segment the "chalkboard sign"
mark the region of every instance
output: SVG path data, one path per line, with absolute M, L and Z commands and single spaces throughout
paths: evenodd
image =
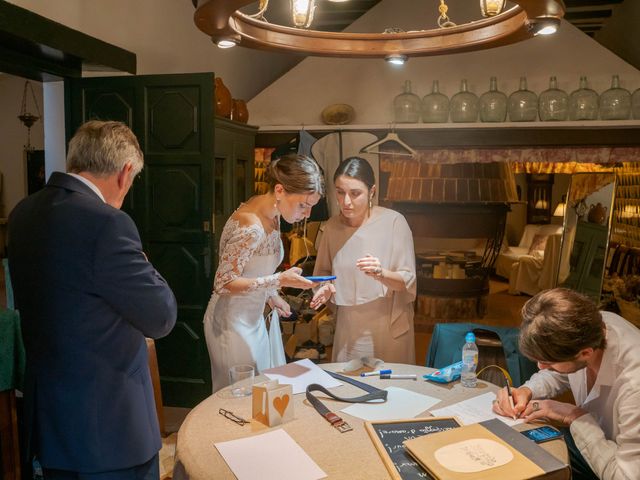
M 422 479 L 433 479 L 405 450 L 403 442 L 410 439 L 458 427 L 462 424 L 453 417 L 431 417 L 381 422 L 365 422 L 365 426 L 371 438 L 387 469 L 393 478 L 397 480 Z

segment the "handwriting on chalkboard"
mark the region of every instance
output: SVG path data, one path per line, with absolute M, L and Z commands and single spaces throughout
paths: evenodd
M 406 451 L 403 444 L 404 441 L 418 437 L 459 427 L 460 423 L 454 417 L 434 417 L 432 418 L 400 420 L 388 422 L 366 422 L 366 427 L 372 440 L 391 475 L 396 479 L 408 480 L 413 479 L 433 479 Z

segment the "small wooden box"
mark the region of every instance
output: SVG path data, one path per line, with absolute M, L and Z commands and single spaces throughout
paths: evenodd
M 273 380 L 254 385 L 252 391 L 252 418 L 270 427 L 282 424 L 294 418 L 294 413 L 292 387 L 290 384 L 279 384 L 278 380 Z

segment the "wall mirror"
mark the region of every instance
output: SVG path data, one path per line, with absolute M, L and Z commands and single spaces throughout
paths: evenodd
M 566 205 L 557 282 L 558 286 L 573 289 L 591 297 L 599 303 L 606 260 L 616 180 L 615 173 L 579 173 L 571 176 Z

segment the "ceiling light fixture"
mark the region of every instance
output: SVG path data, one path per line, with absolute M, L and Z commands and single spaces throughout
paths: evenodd
M 556 33 L 559 28 L 560 24 L 560 19 L 552 17 L 542 17 L 531 20 L 529 27 L 533 34 L 534 35 L 550 35 Z
M 519 42 L 546 31 L 543 26 L 554 24 L 558 26 L 565 10 L 562 0 L 512 0 L 514 6 L 499 13 L 457 26 L 447 18 L 445 0 L 440 0 L 438 24 L 443 28 L 413 31 L 395 31 L 391 33 L 369 33 L 329 32 L 271 24 L 264 19 L 269 0 L 261 0 L 258 13 L 249 15 L 240 11 L 255 1 L 249 0 L 197 0 L 197 8 L 194 17 L 194 22 L 200 30 L 211 36 L 214 43 L 224 37 L 238 36 L 240 46 L 256 49 L 319 56 L 362 58 L 385 58 L 391 55 L 403 55 L 411 57 L 447 54 L 485 49 Z M 291 0 L 292 4 L 305 4 L 307 14 L 299 23 L 310 24 L 315 5 L 312 0 Z M 491 0 L 482 0 L 486 8 L 485 13 L 496 11 Z
M 240 42 L 240 38 L 238 34 L 234 36 L 222 37 L 215 39 L 214 42 L 218 47 L 222 49 L 226 49 L 234 47 Z
M 385 61 L 391 64 L 396 65 L 404 65 L 408 58 L 406 55 L 398 54 L 390 54 L 385 57 Z

